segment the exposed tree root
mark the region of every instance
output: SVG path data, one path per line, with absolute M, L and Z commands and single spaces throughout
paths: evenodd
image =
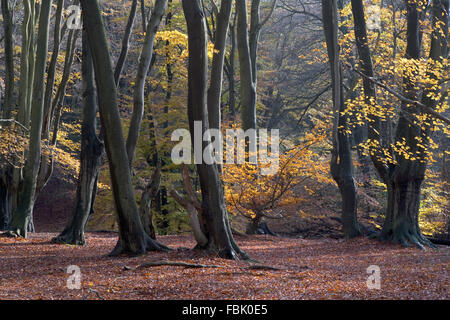
M 88 294 L 82 298 L 82 300 L 86 300 L 93 292 L 97 297 L 97 298 L 101 300 L 105 300 L 105 298 L 101 296 L 99 292 L 96 290 L 90 288 L 88 291 Z
M 80 235 L 75 235 L 71 232 L 62 232 L 61 234 L 53 238 L 52 238 L 50 242 L 54 244 L 65 244 L 81 246 L 85 245 L 85 238 Z
M 378 239 L 384 242 L 390 242 L 394 244 L 400 244 L 404 247 L 410 247 L 412 244 L 423 250 L 426 250 L 427 246 L 429 248 L 436 249 L 437 247 L 429 240 L 419 232 L 411 231 L 406 228 L 399 228 L 399 230 L 391 231 L 390 233 L 382 232 L 378 237 Z
M 244 269 L 257 270 L 271 270 L 276 271 L 285 270 L 283 269 L 271 266 L 265 265 L 263 265 L 253 264 L 249 266 Z
M 137 256 L 142 255 L 150 251 L 157 251 L 168 252 L 174 250 L 169 247 L 162 244 L 157 241 L 152 239 L 145 233 L 144 242 L 141 246 L 136 248 L 131 246 L 130 244 L 125 244 L 123 240 L 119 238 L 119 239 L 114 249 L 109 254 L 110 257 L 114 257 L 124 255 L 133 256 Z
M 1 237 L 12 238 L 25 238 L 20 231 L 21 230 L 14 231 L 10 230 L 5 232 L 0 235 Z
M 426 237 L 430 242 L 434 244 L 450 246 L 450 240 L 435 238 L 430 237 Z
M 179 261 L 174 261 L 163 260 L 159 261 L 148 262 L 143 264 L 136 267 L 135 270 L 152 267 L 165 266 L 174 266 L 188 268 L 227 268 L 227 266 L 215 265 L 198 264 Z M 261 270 L 280 271 L 285 269 L 267 265 L 255 264 L 251 264 L 246 267 L 242 267 L 239 269 L 250 270 Z M 131 267 L 125 266 L 123 270 L 133 270 Z
M 158 261 L 145 263 L 138 266 L 136 269 L 140 269 L 144 268 L 162 266 L 178 266 L 186 268 L 225 268 L 225 266 L 216 265 L 212 265 L 196 264 L 177 261 L 171 261 L 161 260 L 163 261 Z

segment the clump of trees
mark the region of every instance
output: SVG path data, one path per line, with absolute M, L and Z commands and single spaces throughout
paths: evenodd
M 248 258 L 234 240 L 229 213 L 238 213 L 250 219 L 248 232 L 253 234 L 262 220 L 282 216 L 283 208 L 295 212 L 305 199 L 296 191 L 306 186 L 312 192 L 315 187 L 336 184 L 340 192 L 342 230 L 346 239 L 362 235 L 358 215 L 358 187 L 369 189 L 375 178 L 386 187 L 384 222 L 379 239 L 407 245 L 433 246 L 421 231 L 421 208 L 446 208 L 422 200 L 423 185 L 437 191 L 444 198 L 448 185 L 444 171 L 440 181 L 436 183 L 436 172 L 445 168 L 447 151 L 438 148 L 438 139 L 444 147 L 448 139 L 448 0 L 418 1 L 395 1 L 390 5 L 377 3 L 376 27 L 366 11 L 370 3 L 359 0 L 323 0 L 319 3 L 285 0 L 263 2 L 259 0 L 183 1 L 155 0 L 150 7 L 145 1 L 130 0 L 129 6 L 119 6 L 112 1 L 82 0 L 71 3 L 63 0 L 21 1 L 1 0 L 2 17 L 4 94 L 0 112 L 0 226 L 8 236 L 27 237 L 27 232 L 34 231 L 33 218 L 34 203 L 53 175 L 54 166 L 63 163 L 77 181 L 76 197 L 71 217 L 61 234 L 52 240 L 56 243 L 85 244 L 84 230 L 103 194 L 96 191 L 107 183 L 113 200 L 119 239 L 112 254 L 140 254 L 153 250 L 171 250 L 156 239 L 162 228 L 170 228 L 171 212 L 182 212 L 183 220 L 194 232 L 198 248 L 231 259 Z M 239 122 L 244 129 L 279 128 L 283 139 L 278 172 L 267 176 L 257 174 L 264 164 L 223 165 L 201 163 L 191 167 L 174 165 L 170 160 L 171 130 L 186 126 L 194 137 L 194 121 L 201 121 L 203 133 L 210 129 L 223 130 Z M 77 112 L 66 108 L 67 101 L 81 92 L 80 131 L 64 117 Z M 65 10 L 72 4 L 81 5 L 83 30 L 71 26 L 67 20 L 74 14 Z M 114 6 L 124 17 L 102 16 L 102 9 Z M 71 129 L 81 143 L 75 147 L 68 135 Z M 109 168 L 108 181 L 101 173 Z M 202 141 L 203 150 L 209 141 Z M 20 21 L 21 29 L 13 27 Z

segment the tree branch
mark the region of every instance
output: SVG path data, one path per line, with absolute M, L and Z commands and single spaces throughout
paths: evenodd
M 446 124 L 450 124 L 450 119 L 440 114 L 429 107 L 418 101 L 407 98 L 382 83 L 378 81 L 373 77 L 369 77 L 362 72 L 352 67 L 349 63 L 344 63 L 350 70 L 355 72 L 365 78 L 369 80 L 378 86 L 384 89 L 396 97 L 400 100 L 406 103 L 414 105 L 422 109 L 423 112 L 432 116 L 446 123 Z

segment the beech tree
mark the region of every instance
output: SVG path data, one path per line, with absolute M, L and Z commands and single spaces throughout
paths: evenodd
M 380 239 L 408 246 L 414 244 L 422 248 L 426 246 L 433 246 L 430 241 L 423 236 L 419 226 L 419 210 L 422 184 L 424 180 L 427 163 L 427 150 L 431 133 L 433 118 L 437 117 L 444 121 L 440 115 L 432 111 L 445 99 L 445 86 L 439 86 L 436 76 L 440 68 L 439 63 L 447 56 L 448 20 L 449 1 L 445 0 L 435 0 L 431 2 L 432 20 L 432 29 L 426 76 L 432 82 L 425 86 L 421 93 L 414 80 L 417 75 L 417 71 L 406 73 L 403 78 L 403 93 L 399 94 L 379 82 L 374 81 L 374 74 L 371 61 L 371 55 L 367 42 L 366 27 L 363 4 L 358 0 L 352 0 L 352 9 L 355 21 L 355 33 L 361 65 L 364 84 L 364 93 L 369 105 L 376 101 L 376 94 L 375 85 L 379 85 L 391 93 L 395 93 L 401 102 L 399 117 L 396 127 L 393 145 L 404 143 L 409 153 L 395 152 L 390 148 L 390 160 L 386 160 L 380 148 L 377 152 L 372 152 L 372 159 L 379 175 L 387 187 L 387 201 L 386 218 L 380 235 Z M 422 39 L 420 21 L 419 5 L 414 2 L 406 1 L 407 16 L 406 45 L 405 58 L 413 61 L 421 58 Z M 374 121 L 369 127 L 369 137 L 380 144 L 380 119 L 374 116 Z M 411 119 L 423 118 L 419 122 Z
M 63 243 L 77 245 L 85 245 L 84 230 L 90 214 L 92 213 L 95 198 L 97 183 L 104 147 L 103 143 L 97 134 L 96 116 L 97 112 L 97 104 L 95 92 L 93 63 L 88 41 L 86 27 L 84 23 L 83 28 L 82 80 L 83 82 L 83 118 L 81 136 L 80 171 L 78 181 L 74 209 L 66 227 L 59 235 L 51 241 L 55 243 Z
M 110 173 L 119 229 L 119 239 L 111 255 L 128 254 L 141 254 L 151 250 L 168 250 L 167 247 L 151 239 L 145 232 L 140 219 L 132 185 L 128 159 L 118 110 L 117 93 L 107 40 L 99 6 L 98 0 L 81 0 L 83 21 L 86 25 L 90 49 L 92 53 L 99 104 L 100 116 L 104 137 L 106 152 L 108 157 Z
M 354 172 L 351 154 L 349 139 L 345 130 L 347 126 L 346 118 L 342 113 L 345 109 L 341 66 L 338 41 L 338 13 L 336 0 L 322 0 L 322 6 L 323 24 L 331 73 L 333 98 L 334 114 L 332 138 L 333 145 L 332 154 L 330 165 L 331 171 L 331 175 L 338 185 L 340 191 L 342 202 L 342 220 L 344 236 L 350 238 L 360 235 L 357 219 L 357 208 L 356 185 L 354 178 Z
M 202 135 L 209 127 L 207 103 L 208 61 L 207 50 L 207 38 L 205 17 L 200 0 L 187 0 L 183 2 L 183 9 L 187 25 L 188 33 L 189 53 L 188 76 L 188 116 L 191 135 L 194 136 L 194 121 L 201 121 L 203 129 Z M 201 202 L 202 204 L 200 221 L 203 233 L 208 240 L 206 245 L 202 247 L 212 252 L 216 252 L 219 256 L 230 259 L 236 259 L 240 256 L 246 258 L 245 254 L 234 241 L 228 219 L 223 187 L 218 168 L 216 164 L 208 164 L 202 163 L 197 165 L 197 169 L 200 180 L 202 198 Z M 203 141 L 203 149 L 207 144 Z
M 136 146 L 138 141 L 142 121 L 144 114 L 144 98 L 145 82 L 150 66 L 153 54 L 153 46 L 156 33 L 167 6 L 167 0 L 156 0 L 150 19 L 148 23 L 143 47 L 140 55 L 138 69 L 134 87 L 133 112 L 127 139 L 126 145 L 130 168 L 132 168 Z
M 36 62 L 33 63 L 35 70 L 33 73 L 33 84 L 31 112 L 30 140 L 29 149 L 26 154 L 26 160 L 23 175 L 23 179 L 18 194 L 17 208 L 15 209 L 9 229 L 11 235 L 26 237 L 30 221 L 32 221 L 32 214 L 35 198 L 37 179 L 39 171 L 41 152 L 41 140 L 44 105 L 44 82 L 45 70 L 47 59 L 50 16 L 51 0 L 43 0 L 41 6 L 39 18 L 39 27 L 36 52 Z M 34 6 L 34 2 L 30 5 Z M 33 61 L 33 56 L 30 57 Z
M 0 117 L 7 120 L 11 119 L 14 101 L 14 80 L 13 37 L 13 11 L 11 10 L 9 0 L 2 0 L 1 5 L 3 21 L 5 60 L 5 89 L 3 106 L 2 111 L 0 108 Z M 13 202 L 12 180 L 13 168 L 10 164 L 0 165 L 0 230 L 4 230 L 8 228 L 12 216 Z
M 250 29 L 248 25 L 247 0 L 236 0 L 237 24 L 236 30 L 237 34 L 237 48 L 239 56 L 240 76 L 240 93 L 242 109 L 241 112 L 242 124 L 244 131 L 251 128 L 256 129 L 256 98 L 257 76 L 257 60 L 258 42 L 261 30 L 263 26 L 268 20 L 272 14 L 276 4 L 276 0 L 272 1 L 269 13 L 262 21 L 260 17 L 260 12 L 261 0 L 252 0 L 250 14 Z

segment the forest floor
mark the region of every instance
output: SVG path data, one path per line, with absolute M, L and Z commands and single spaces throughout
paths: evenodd
M 404 248 L 363 238 L 346 241 L 328 238 L 318 239 L 284 238 L 261 235 L 257 236 L 237 236 L 237 242 L 251 257 L 263 264 L 275 267 L 280 270 L 269 270 L 251 269 L 248 262 L 227 260 L 205 256 L 200 252 L 186 249 L 194 246 L 194 240 L 190 235 L 178 236 L 160 236 L 159 241 L 177 250 L 167 253 L 149 253 L 143 256 L 130 258 L 125 257 L 111 258 L 107 256 L 116 243 L 116 233 L 87 233 L 87 245 L 82 247 L 50 244 L 49 240 L 57 234 L 51 233 L 33 233 L 27 240 L 0 238 L 0 299 L 450 299 L 448 290 L 450 286 L 450 247 L 439 246 L 439 250 L 422 251 L 416 248 Z M 176 266 L 162 266 L 143 268 L 135 268 L 145 263 L 161 260 L 223 266 L 219 268 L 188 268 Z M 67 283 L 70 276 L 66 269 L 71 265 L 78 265 L 81 271 L 81 290 L 68 290 Z M 373 264 L 380 267 L 380 289 L 368 289 L 366 283 L 369 276 L 366 269 Z

